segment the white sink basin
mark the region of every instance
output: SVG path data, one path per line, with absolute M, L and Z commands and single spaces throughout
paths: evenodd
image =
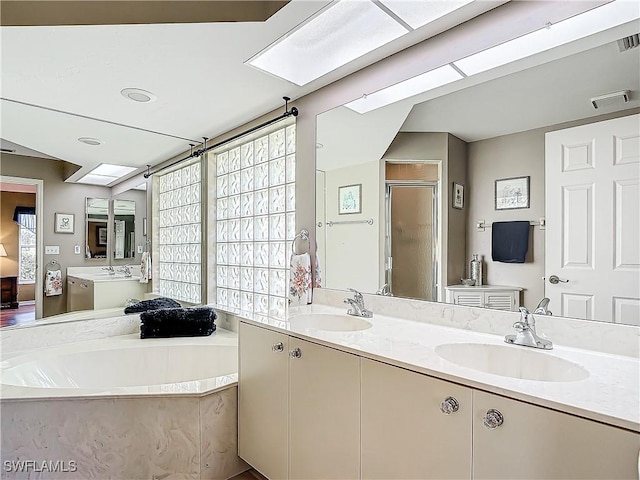
M 314 329 L 328 331 L 359 331 L 371 328 L 372 324 L 365 319 L 358 317 L 348 315 L 328 314 L 306 314 L 304 315 L 294 316 L 289 318 L 289 322 L 292 328 L 297 329 Z
M 564 359 L 531 348 L 518 346 L 505 346 L 485 344 L 463 343 L 438 345 L 435 349 L 436 353 L 442 358 L 458 365 L 496 375 L 521 379 L 551 382 L 568 382 L 584 380 L 589 376 L 589 372 L 579 365 Z

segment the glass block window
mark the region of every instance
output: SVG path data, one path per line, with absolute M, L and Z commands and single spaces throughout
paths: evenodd
M 262 131 L 252 137 L 244 139 L 214 154 L 210 171 L 215 173 L 215 185 L 210 185 L 210 198 L 215 200 L 215 227 L 209 235 L 215 239 L 213 246 L 216 257 L 214 278 L 215 288 L 209 292 L 215 295 L 214 302 L 232 312 L 244 311 L 284 318 L 288 295 L 288 273 L 291 244 L 295 234 L 295 124 L 284 126 L 280 125 L 276 130 Z
M 157 239 L 158 269 L 157 290 L 159 294 L 182 301 L 201 304 L 201 267 L 202 263 L 201 204 L 201 163 L 198 161 L 158 177 L 158 235 Z

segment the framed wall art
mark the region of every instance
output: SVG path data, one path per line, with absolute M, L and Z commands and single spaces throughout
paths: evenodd
M 464 185 L 453 182 L 453 199 L 452 204 L 453 208 L 460 209 L 464 209 Z
M 362 212 L 361 199 L 362 201 L 362 194 L 361 190 L 362 184 L 350 185 L 342 186 L 338 188 L 338 212 L 340 215 L 345 214 L 358 214 Z
M 65 233 L 74 234 L 74 214 L 55 213 L 54 226 L 54 233 Z
M 526 208 L 530 208 L 530 176 L 517 177 L 495 180 L 495 210 L 519 209 Z

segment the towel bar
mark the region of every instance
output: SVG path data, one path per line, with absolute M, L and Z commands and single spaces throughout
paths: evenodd
M 476 221 L 476 229 L 479 231 L 484 232 L 486 228 L 492 228 L 492 224 L 487 224 L 484 219 L 483 219 Z M 544 230 L 546 226 L 546 221 L 544 217 L 541 217 L 538 222 L 534 221 L 530 222 L 531 227 L 532 226 L 539 226 L 541 230 Z

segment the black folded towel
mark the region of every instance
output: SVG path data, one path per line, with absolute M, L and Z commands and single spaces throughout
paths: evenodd
M 140 301 L 125 308 L 124 313 L 126 314 L 135 313 L 166 308 L 176 308 L 181 307 L 180 303 L 170 298 L 162 297 L 152 299 Z
M 508 222 L 496 222 L 492 223 L 492 257 L 493 261 L 508 263 L 524 263 L 528 249 L 530 228 L 530 221 L 512 221 Z
M 215 321 L 216 315 L 213 309 L 209 307 L 192 307 L 188 308 L 168 308 L 144 312 L 140 316 L 141 321 L 140 334 L 140 338 L 161 338 L 185 336 L 207 336 L 212 334 L 216 329 Z

